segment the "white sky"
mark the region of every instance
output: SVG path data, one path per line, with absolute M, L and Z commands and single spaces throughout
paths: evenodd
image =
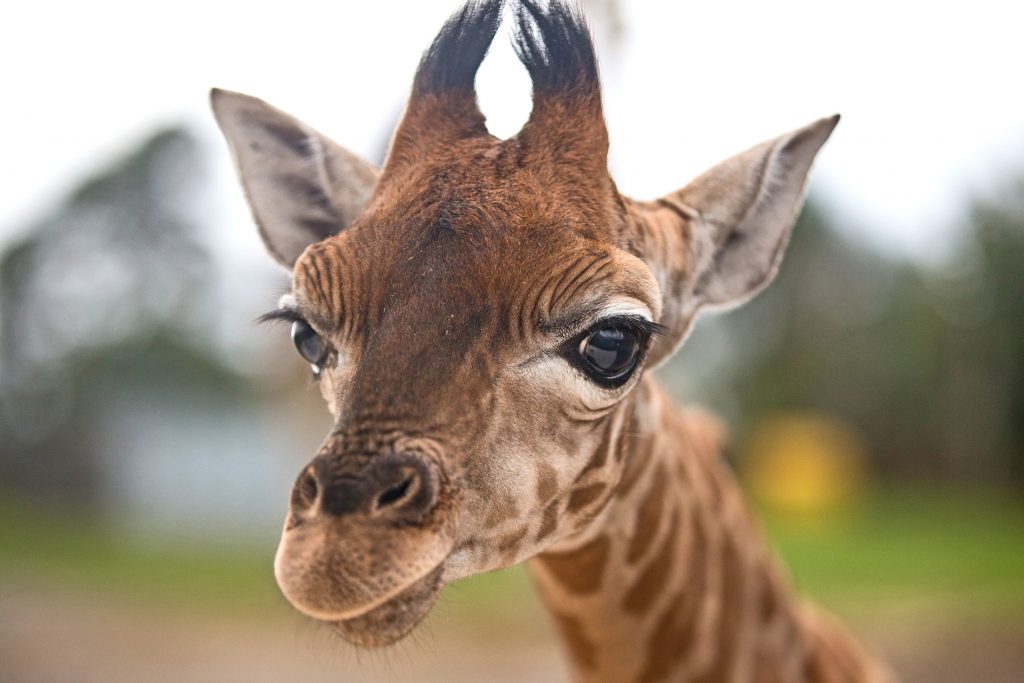
M 623 40 L 610 41 L 598 0 L 592 1 L 612 144 L 611 167 L 622 191 L 645 199 L 676 188 L 709 165 L 756 142 L 836 111 L 844 117 L 815 170 L 815 185 L 877 244 L 919 257 L 934 256 L 965 195 L 998 182 L 1000 171 L 1024 167 L 1024 93 L 1021 88 L 1023 2 L 978 0 L 971 3 L 795 0 L 744 2 L 716 0 L 622 0 Z M 202 2 L 152 3 L 94 0 L 73 3 L 21 2 L 6 8 L 0 32 L 0 149 L 0 240 L 5 240 L 88 173 L 137 142 L 158 124 L 186 120 L 216 145 L 215 193 L 223 197 L 227 220 L 244 222 L 241 198 L 207 110 L 206 92 L 213 85 L 255 94 L 296 115 L 357 152 L 374 156 L 401 107 L 420 53 L 461 0 L 289 2 Z M 529 113 L 529 82 L 502 34 L 477 80 L 483 107 L 495 134 L 512 135 Z M 253 230 L 229 230 L 240 249 L 258 248 Z

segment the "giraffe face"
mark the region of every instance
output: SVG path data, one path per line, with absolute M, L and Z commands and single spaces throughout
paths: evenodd
M 288 598 L 302 611 L 333 623 L 344 636 L 364 645 L 380 645 L 404 635 L 426 612 L 441 587 L 451 580 L 517 563 L 574 532 L 608 500 L 622 464 L 610 451 L 610 430 L 620 425 L 619 410 L 639 380 L 660 310 L 661 292 L 647 264 L 610 241 L 613 226 L 622 222 L 613 196 L 575 207 L 570 192 L 544 183 L 534 168 L 506 164 L 512 141 L 484 140 L 463 144 L 429 168 L 416 168 L 427 186 L 402 177 L 378 189 L 378 199 L 346 230 L 305 250 L 295 264 L 292 291 L 281 314 L 295 319 L 297 348 L 314 366 L 320 389 L 336 421 L 334 430 L 298 480 L 276 563 L 278 580 Z M 462 178 L 452 185 L 426 178 Z M 594 206 L 609 207 L 603 217 Z
M 311 128 L 258 99 L 214 90 L 213 110 L 228 142 L 269 253 L 293 271 L 292 291 L 269 317 L 291 321 L 297 349 L 313 366 L 335 427 L 295 483 L 274 568 L 279 585 L 298 610 L 333 624 L 345 638 L 365 646 L 386 645 L 404 636 L 426 614 L 445 582 L 512 564 L 584 530 L 608 501 L 623 472 L 622 435 L 643 369 L 663 360 L 678 346 L 701 306 L 721 307 L 743 300 L 765 286 L 775 272 L 802 196 L 807 169 L 837 120 L 826 119 L 731 157 L 681 190 L 654 202 L 636 202 L 619 194 L 607 171 L 607 141 L 593 48 L 582 18 L 557 0 L 544 9 L 532 0 L 516 2 L 516 50 L 534 82 L 533 111 L 522 131 L 506 141 L 490 136 L 477 106 L 472 82 L 502 17 L 501 0 L 471 2 L 447 23 L 421 61 L 407 108 L 380 172 Z

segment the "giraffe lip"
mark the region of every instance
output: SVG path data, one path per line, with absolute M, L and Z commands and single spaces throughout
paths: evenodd
M 315 583 L 303 580 L 303 564 L 294 565 L 281 559 L 287 555 L 279 549 L 275 562 L 275 574 L 279 587 L 288 601 L 298 610 L 309 617 L 332 624 L 375 624 L 381 621 L 382 615 L 390 614 L 399 606 L 407 613 L 412 604 L 425 597 L 430 598 L 426 606 L 428 610 L 443 583 L 443 577 L 447 557 L 407 584 L 374 596 L 356 596 L 351 593 L 351 581 L 338 581 L 336 573 L 328 572 L 320 576 L 328 580 Z M 337 592 L 347 590 L 340 600 L 332 601 L 323 600 L 323 595 L 330 593 L 332 589 Z M 396 619 L 399 615 L 391 614 L 392 618 Z
M 275 555 L 274 572 L 278 585 L 287 600 L 299 611 L 319 621 L 353 625 L 341 631 L 351 631 L 359 624 L 381 625 L 384 613 L 395 623 L 406 618 L 416 600 L 430 595 L 426 589 L 438 584 L 451 549 L 454 525 L 446 520 L 427 528 L 415 527 L 395 527 L 384 520 L 358 518 L 337 520 L 321 516 L 306 520 L 299 526 L 290 526 L 295 515 L 290 515 Z M 388 612 L 401 605 L 407 605 L 402 614 Z
M 369 648 L 376 648 L 388 646 L 400 640 L 411 632 L 428 614 L 444 584 L 442 580 L 443 568 L 442 564 L 395 596 L 359 615 L 351 618 L 331 620 L 330 625 L 342 638 L 358 646 Z

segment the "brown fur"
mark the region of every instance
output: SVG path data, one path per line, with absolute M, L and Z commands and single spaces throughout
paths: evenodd
M 678 348 L 698 310 L 740 303 L 771 281 L 798 208 L 809 166 L 838 119 L 824 119 L 728 159 L 681 190 L 652 203 L 620 196 L 607 171 L 608 143 L 592 46 L 581 18 L 556 1 L 547 10 L 531 0 L 516 2 L 517 48 L 534 81 L 534 110 L 521 132 L 505 141 L 488 134 L 471 81 L 500 18 L 500 1 L 483 0 L 456 13 L 423 58 L 408 105 L 380 174 L 304 124 L 254 98 L 217 91 L 212 98 L 269 251 L 293 269 L 292 291 L 278 316 L 306 326 L 326 352 L 314 367 L 336 425 L 296 484 L 275 565 L 279 585 L 293 605 L 362 646 L 381 646 L 402 638 L 425 616 L 445 583 L 532 558 L 531 569 L 583 679 L 596 681 L 747 681 L 767 670 L 790 682 L 844 680 L 862 670 L 864 680 L 882 680 L 881 670 L 850 638 L 795 605 L 720 459 L 721 430 L 699 415 L 678 412 L 644 373 Z M 636 367 L 614 382 L 597 381 L 577 349 L 588 333 L 628 316 L 645 322 Z
M 564 587 L 572 593 L 592 593 L 600 587 L 609 553 L 609 539 L 604 536 L 599 536 L 579 549 L 564 553 L 547 553 L 538 560 L 559 582 Z

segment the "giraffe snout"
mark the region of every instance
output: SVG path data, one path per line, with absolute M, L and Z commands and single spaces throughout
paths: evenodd
M 305 517 L 322 514 L 332 518 L 340 518 L 357 514 L 383 518 L 397 522 L 417 524 L 427 518 L 438 500 L 438 476 L 435 466 L 423 455 L 413 452 L 376 455 L 358 472 L 340 471 L 328 460 L 319 456 L 299 476 L 293 488 L 291 499 L 292 512 Z
M 411 620 L 409 626 L 423 616 L 440 587 L 441 566 L 453 548 L 461 506 L 458 490 L 449 481 L 438 459 L 417 448 L 370 454 L 344 453 L 335 439 L 330 439 L 298 477 L 292 489 L 288 515 L 275 560 L 275 576 L 284 595 L 297 609 L 312 617 L 338 623 L 355 620 L 343 627 L 351 640 L 361 632 L 369 643 L 386 631 L 378 622 L 394 624 L 396 610 Z

